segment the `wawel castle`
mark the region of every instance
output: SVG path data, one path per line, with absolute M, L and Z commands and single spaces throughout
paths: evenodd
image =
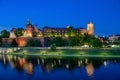
M 17 29 L 16 28 L 12 28 L 10 32 L 10 37 L 7 39 L 3 39 L 3 42 L 10 42 L 14 39 L 16 39 L 16 40 L 20 47 L 21 46 L 25 46 L 28 39 L 30 38 L 39 39 L 43 45 L 44 46 L 46 36 L 47 37 L 62 37 L 67 38 L 68 36 L 68 32 L 70 27 L 71 29 L 71 25 L 69 25 L 65 28 L 61 27 L 61 28 L 52 27 L 46 26 L 42 28 L 44 29 L 40 30 L 36 24 L 34 27 L 34 25 L 30 23 L 30 19 L 28 19 L 28 21 L 26 25 L 26 29 L 25 29 L 21 32 L 23 32 L 23 35 L 19 37 L 17 37 L 15 36 L 15 32 Z M 79 27 L 80 28 L 74 28 L 75 33 L 78 34 L 82 34 L 82 35 L 86 34 L 86 33 L 90 35 L 94 35 L 94 24 L 91 22 L 90 21 L 87 25 L 87 29 Z M 36 36 L 34 38 L 33 36 L 33 32 Z M 72 35 L 70 36 L 75 36 L 73 35 Z

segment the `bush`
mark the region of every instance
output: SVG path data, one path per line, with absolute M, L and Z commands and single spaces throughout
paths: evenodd
M 17 47 L 18 45 L 15 39 L 14 38 L 10 45 L 12 47 Z
M 26 47 L 42 47 L 41 41 L 39 40 L 35 40 L 31 39 L 27 41 Z
M 51 50 L 56 50 L 56 44 L 52 44 L 50 47 Z

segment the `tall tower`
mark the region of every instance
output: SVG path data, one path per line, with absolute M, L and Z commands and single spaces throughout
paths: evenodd
M 30 19 L 28 17 L 27 24 L 30 24 Z
M 93 22 L 89 22 L 87 25 L 87 33 L 90 35 L 94 35 L 94 26 Z
M 32 35 L 34 28 L 32 24 L 30 23 L 30 19 L 28 19 L 26 27 L 26 37 L 32 37 Z

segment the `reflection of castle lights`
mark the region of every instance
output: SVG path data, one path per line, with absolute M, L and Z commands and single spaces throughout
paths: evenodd
M 40 63 L 40 61 L 38 57 L 37 61 L 39 65 Z
M 2 55 L 0 55 L 0 59 L 2 59 Z
M 54 66 L 54 64 L 52 64 L 52 69 Z
M 32 74 L 33 72 L 33 64 L 30 62 L 26 64 L 25 69 L 28 74 Z
M 80 62 L 82 65 L 82 60 Z
M 6 64 L 6 60 L 4 54 L 3 57 L 4 64 Z
M 44 63 L 44 59 L 42 59 L 42 63 Z
M 18 49 L 14 48 L 14 52 L 15 51 Z
M 58 61 L 59 64 L 61 64 L 60 58 Z
M 107 61 L 104 61 L 104 66 L 107 67 L 108 63 Z
M 15 56 L 13 57 L 16 62 L 17 58 L 17 57 Z
M 80 68 L 81 64 L 81 63 L 82 62 L 78 61 L 78 65 Z
M 54 61 L 54 65 L 56 65 L 56 61 Z
M 66 68 L 69 69 L 69 64 L 66 64 Z
M 10 61 L 11 57 L 10 55 L 7 55 L 8 61 Z
M 87 64 L 88 63 L 88 59 L 85 59 L 85 63 Z
M 10 64 L 13 69 L 15 66 L 15 64 L 11 61 L 10 60 Z
M 92 63 L 88 63 L 86 67 L 86 68 L 88 75 L 88 76 L 92 76 L 94 71 L 93 64 Z

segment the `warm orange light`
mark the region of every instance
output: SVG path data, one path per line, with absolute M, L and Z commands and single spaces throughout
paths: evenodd
M 92 63 L 88 63 L 86 67 L 86 68 L 88 75 L 88 76 L 92 76 L 94 71 L 93 64 Z

